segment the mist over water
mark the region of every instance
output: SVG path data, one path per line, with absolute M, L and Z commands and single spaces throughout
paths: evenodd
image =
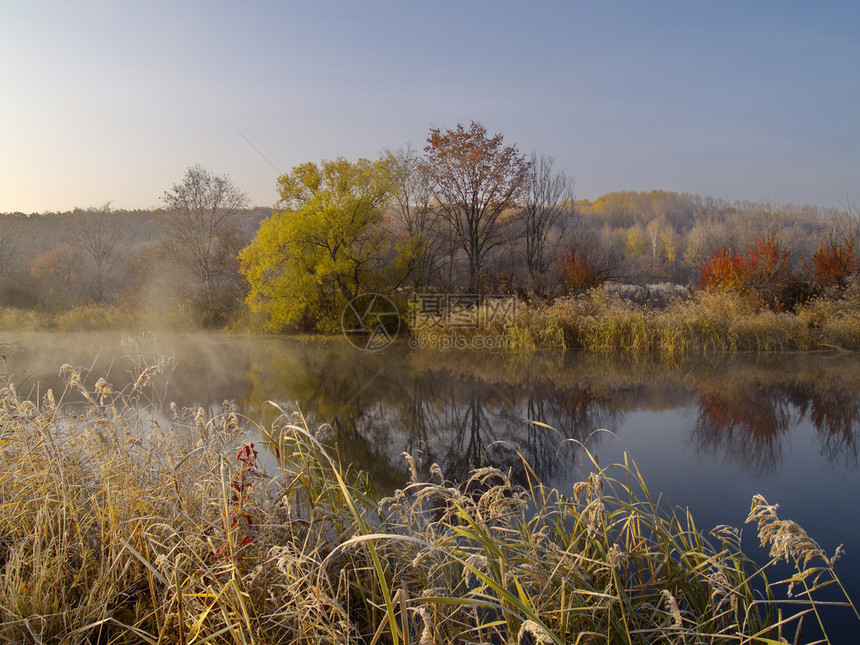
M 567 493 L 589 467 L 578 447 L 583 442 L 603 466 L 623 462 L 625 450 L 642 472 L 651 493 L 661 493 L 669 504 L 690 508 L 700 530 L 723 524 L 742 527 L 754 493 L 780 504 L 780 516 L 797 521 L 830 554 L 843 542 L 847 553 L 836 568 L 854 598 L 860 598 L 860 510 L 854 501 L 860 493 L 857 438 L 860 433 L 860 357 L 853 354 L 810 354 L 710 357 L 667 365 L 642 359 L 543 352 L 414 351 L 399 343 L 381 352 L 361 352 L 342 339 L 250 337 L 211 333 L 164 335 L 9 333 L 2 340 L 5 379 L 35 401 L 51 388 L 58 400 L 66 387 L 59 370 L 65 362 L 78 369 L 89 388 L 102 376 L 117 390 L 130 388 L 141 369 L 159 363 L 163 365 L 146 394 L 155 411 L 170 404 L 218 413 L 224 401 L 233 401 L 252 422 L 269 423 L 276 412 L 264 402 L 273 401 L 286 411 L 301 410 L 312 429 L 324 425 L 319 435 L 346 461 L 369 472 L 382 493 L 404 485 L 409 474 L 402 452 L 414 454 L 423 477 L 436 462 L 447 478 L 456 482 L 484 463 L 510 470 L 515 481 L 526 481 L 521 455 L 545 483 Z M 746 527 L 744 547 L 757 553 L 753 527 Z M 79 393 L 67 391 L 64 401 L 80 400 Z

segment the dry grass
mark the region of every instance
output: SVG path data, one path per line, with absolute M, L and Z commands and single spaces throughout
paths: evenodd
M 0 307 L 0 328 L 7 330 L 31 330 L 44 329 L 43 324 L 43 317 L 37 312 L 32 310 L 9 307 Z
M 282 413 L 265 429 L 241 419 L 228 404 L 218 415 L 174 408 L 167 419 L 147 400 L 148 382 L 160 365 L 143 364 L 136 383 L 123 393 L 101 380 L 89 391 L 74 370 L 64 366 L 67 383 L 88 401 L 74 408 L 48 393 L 38 406 L 20 397 L 10 385 L 0 394 L 0 642 L 75 643 L 563 643 L 775 643 L 815 606 L 811 594 L 823 585 L 837 582 L 831 562 L 796 526 L 782 523 L 764 500 L 754 500 L 751 519 L 758 522 L 762 540 L 776 544 L 772 558 L 795 557 L 804 590 L 795 616 L 781 617 L 762 569 L 743 556 L 735 529 L 698 530 L 690 513 L 659 508 L 631 462 L 603 469 L 578 445 L 590 471 L 566 494 L 543 486 L 525 463 L 528 486 L 513 486 L 506 473 L 488 467 L 475 471 L 468 482 L 455 485 L 433 467 L 433 481 L 419 481 L 414 466 L 412 481 L 388 499 L 378 500 L 365 477 L 339 467 L 298 414 Z M 265 468 L 248 442 L 249 433 L 264 433 L 271 455 Z
M 599 352 L 616 351 L 646 353 L 667 358 L 696 352 L 753 351 L 763 352 L 809 350 L 828 348 L 860 349 L 860 295 L 851 293 L 812 300 L 793 313 L 772 311 L 736 294 L 697 292 L 692 297 L 671 299 L 657 307 L 624 299 L 604 289 L 596 289 L 581 295 L 558 299 L 549 305 L 519 304 L 516 323 L 503 330 L 513 339 L 517 348 L 550 347 L 576 349 Z
M 57 331 L 64 332 L 97 330 L 101 331 L 108 330 L 123 331 L 167 328 L 188 329 L 196 326 L 190 313 L 179 308 L 175 308 L 169 311 L 159 311 L 153 308 L 140 308 L 127 303 L 121 304 L 105 304 L 91 303 L 60 311 L 23 309 L 8 307 L 0 307 L 0 328 L 7 330 Z

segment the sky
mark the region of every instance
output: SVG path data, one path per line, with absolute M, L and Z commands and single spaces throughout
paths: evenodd
M 277 203 L 277 177 L 300 163 L 337 158 L 374 157 L 407 144 L 422 150 L 430 127 L 450 128 L 476 120 L 524 153 L 552 155 L 556 169 L 574 178 L 576 198 L 593 200 L 610 191 L 663 189 L 737 200 L 843 207 L 860 203 L 860 2 L 584 2 L 455 0 L 413 1 L 171 2 L 53 2 L 0 0 L 0 212 L 46 212 L 110 204 L 114 208 L 152 208 L 192 164 L 229 177 L 258 206 Z

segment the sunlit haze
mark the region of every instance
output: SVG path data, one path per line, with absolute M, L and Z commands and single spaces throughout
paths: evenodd
M 230 176 L 257 206 L 276 203 L 276 177 L 299 163 L 337 157 L 371 157 L 408 143 L 423 149 L 428 129 L 478 121 L 523 151 L 553 155 L 557 167 L 576 177 L 576 198 L 592 200 L 609 191 L 663 189 L 718 197 L 837 206 L 860 201 L 860 39 L 860 3 L 742 2 L 703 3 L 441 2 L 372 2 L 211 3 L 3 2 L 0 8 L 0 212 L 43 212 L 111 203 L 113 208 L 151 208 L 193 163 Z

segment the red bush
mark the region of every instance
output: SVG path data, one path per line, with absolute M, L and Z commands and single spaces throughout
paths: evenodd
M 852 233 L 843 240 L 826 242 L 822 241 L 812 258 L 811 266 L 806 265 L 811 274 L 812 279 L 821 286 L 826 287 L 831 286 L 844 287 L 849 277 L 860 272 L 860 259 L 856 252 L 855 235 Z
M 771 238 L 761 238 L 744 254 L 738 254 L 730 250 L 723 250 L 716 253 L 700 267 L 700 288 L 712 291 L 735 292 L 753 296 L 768 306 L 778 307 L 784 304 L 779 297 L 785 293 L 794 281 L 791 271 L 790 253 L 781 249 L 778 243 Z

